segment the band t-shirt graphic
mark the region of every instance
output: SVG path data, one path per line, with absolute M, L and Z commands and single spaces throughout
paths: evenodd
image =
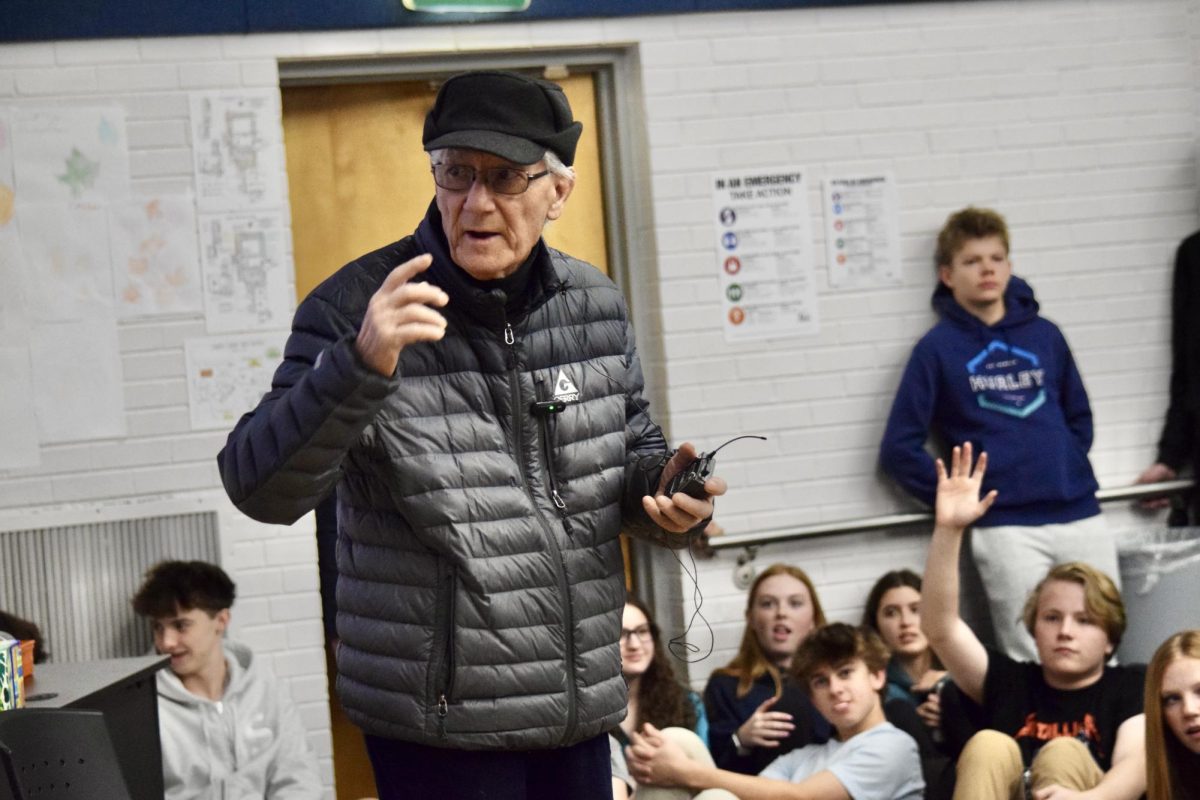
M 1145 669 L 1142 665 L 1106 667 L 1099 681 L 1082 689 L 1068 691 L 1055 689 L 1047 684 L 1040 665 L 1030 662 L 1018 662 L 995 650 L 988 648 L 989 659 L 984 691 L 984 726 L 1010 735 L 1019 743 L 1024 763 L 1028 766 L 1040 748 L 1051 739 L 1063 736 L 1076 738 L 1086 745 L 1099 766 L 1106 772 L 1110 767 L 1117 730 L 1125 720 L 1142 713 Z

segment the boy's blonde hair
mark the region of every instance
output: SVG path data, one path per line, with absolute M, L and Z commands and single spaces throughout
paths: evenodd
M 1084 587 L 1085 607 L 1088 613 L 1105 631 L 1114 650 L 1118 647 L 1126 627 L 1126 614 L 1121 595 L 1110 577 L 1101 571 L 1083 562 L 1070 562 L 1053 566 L 1028 597 L 1023 612 L 1023 621 L 1028 631 L 1033 635 L 1037 614 L 1038 602 L 1043 588 L 1051 581 L 1063 581 L 1076 583 Z
M 1008 228 L 1002 215 L 993 210 L 969 206 L 949 216 L 938 235 L 935 256 L 935 267 L 950 266 L 954 257 L 968 240 L 995 236 L 1000 239 L 1006 252 L 1010 250 Z

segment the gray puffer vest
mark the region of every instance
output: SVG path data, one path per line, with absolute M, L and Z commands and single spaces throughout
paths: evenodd
M 227 493 L 240 510 L 261 521 L 290 523 L 311 509 L 336 485 L 338 498 L 338 691 L 349 716 L 368 733 L 437 746 L 471 749 L 533 749 L 570 745 L 609 730 L 623 718 L 626 700 L 617 644 L 624 590 L 619 530 L 665 542 L 641 510 L 640 497 L 658 483 L 665 440 L 646 412 L 640 366 L 622 295 L 600 271 L 538 243 L 527 293 L 516 301 L 475 286 L 448 258 L 435 207 L 414 235 L 353 261 L 317 288 L 300 306 L 270 393 L 236 425 L 218 459 Z M 445 339 L 406 347 L 392 379 L 376 375 L 359 361 L 353 343 L 369 299 L 393 267 L 422 252 L 434 252 L 434 263 L 422 277 L 450 294 Z M 557 398 L 571 401 L 558 413 L 537 413 L 532 404 Z

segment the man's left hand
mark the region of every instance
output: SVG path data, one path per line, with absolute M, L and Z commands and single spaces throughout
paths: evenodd
M 724 494 L 727 490 L 727 484 L 723 479 L 715 476 L 708 478 L 705 483 L 706 498 L 702 500 L 678 491 L 669 497 L 663 493 L 672 478 L 696 459 L 698 454 L 693 444 L 684 442 L 664 467 L 655 497 L 643 496 L 643 507 L 652 521 L 665 530 L 678 533 L 688 532 L 713 514 L 713 498 Z

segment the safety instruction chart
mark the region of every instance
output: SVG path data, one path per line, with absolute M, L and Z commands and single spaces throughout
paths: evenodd
M 715 250 L 722 295 L 723 327 L 726 340 L 731 342 L 797 335 L 814 335 L 819 333 L 813 263 L 811 224 L 805 171 L 796 167 L 754 169 L 717 175 L 713 179 Z
M 897 201 L 895 181 L 890 174 L 869 176 L 828 178 L 824 181 L 825 231 L 830 286 L 834 288 L 876 287 L 882 284 L 898 284 L 902 282 Z

